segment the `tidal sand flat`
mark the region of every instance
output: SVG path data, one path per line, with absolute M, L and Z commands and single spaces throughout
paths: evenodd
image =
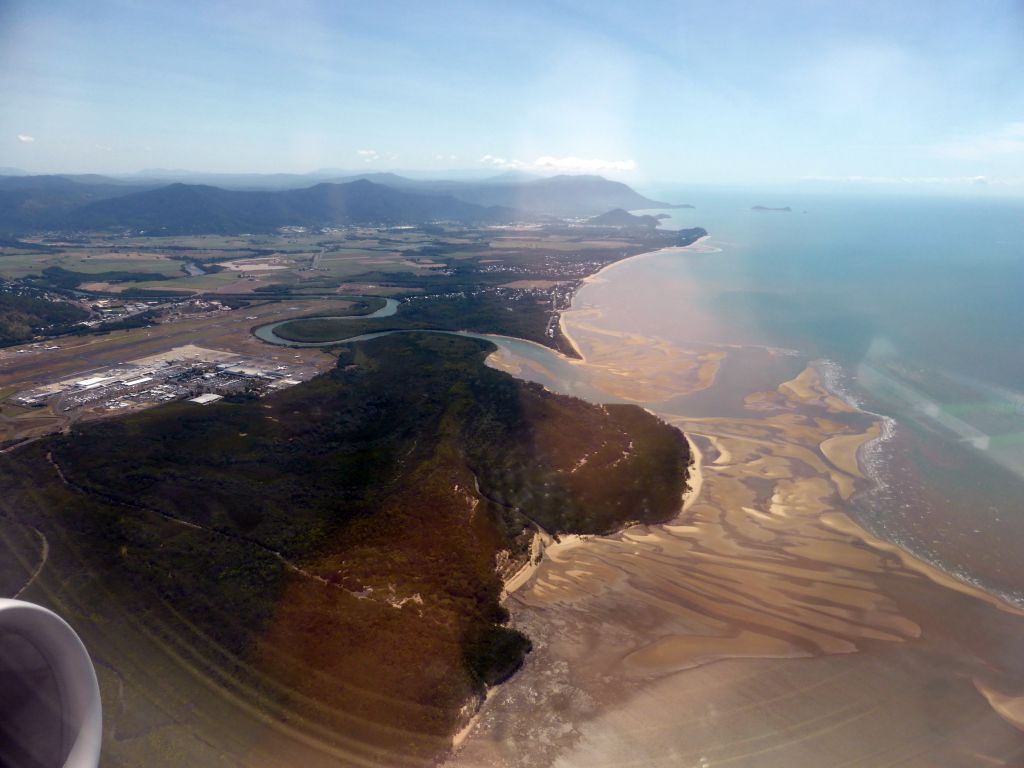
M 881 433 L 878 418 L 860 411 L 826 388 L 820 367 L 798 361 L 796 374 L 767 383 L 764 362 L 787 352 L 679 343 L 609 327 L 600 306 L 589 305 L 585 287 L 563 323 L 585 358 L 577 377 L 606 397 L 642 403 L 687 433 L 699 454 L 691 494 L 677 518 L 665 525 L 631 527 L 611 537 L 594 537 L 550 546 L 541 565 L 506 600 L 516 626 L 531 637 L 535 648 L 518 674 L 493 692 L 450 764 L 458 766 L 883 766 L 1017 765 L 1024 756 L 1024 611 L 919 560 L 865 531 L 848 515 L 850 499 L 870 487 L 857 454 Z M 522 360 L 507 348 L 491 363 L 559 389 L 582 386 L 537 358 Z

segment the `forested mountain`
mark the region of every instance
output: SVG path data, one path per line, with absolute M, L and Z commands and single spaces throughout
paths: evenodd
M 498 223 L 514 220 L 514 211 L 472 205 L 448 196 L 411 193 L 362 180 L 341 184 L 321 184 L 305 189 L 274 191 L 237 191 L 202 185 L 173 184 L 157 189 L 93 203 L 76 210 L 63 219 L 63 227 L 73 229 L 104 229 L 113 227 L 142 230 L 150 234 L 177 234 L 268 232 L 284 226 L 317 227 L 354 224 L 412 224 L 438 220 L 450 220 L 471 223 Z
M 57 227 L 63 218 L 72 212 L 97 201 L 135 193 L 148 187 L 120 184 L 114 180 L 99 176 L 81 177 L 77 180 L 62 176 L 47 175 L 43 176 L 0 176 L 0 232 L 23 232 Z
M 210 175 L 234 188 L 176 181 L 168 184 L 166 178 L 110 178 L 93 175 L 47 176 L 0 176 L 0 233 L 22 233 L 47 230 L 81 231 L 111 229 L 131 229 L 159 235 L 253 233 L 272 231 L 284 226 L 324 227 L 357 224 L 417 224 L 443 220 L 474 224 L 493 224 L 553 217 L 588 217 L 618 208 L 626 210 L 670 206 L 643 196 L 626 185 L 597 176 L 557 176 L 537 179 L 526 174 L 506 175 L 479 181 L 415 180 L 389 173 L 341 177 L 306 186 L 314 176 L 290 175 Z M 183 174 L 194 179 L 205 175 Z

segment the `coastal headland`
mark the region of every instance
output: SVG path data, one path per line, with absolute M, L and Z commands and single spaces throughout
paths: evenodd
M 550 546 L 536 571 L 505 600 L 516 626 L 532 638 L 534 650 L 519 674 L 492 693 L 450 764 L 456 766 L 605 766 L 980 765 L 1013 765 L 1024 755 L 1024 662 L 1018 652 L 1024 627 L 1023 611 L 870 535 L 848 515 L 847 500 L 869 485 L 857 456 L 881 431 L 875 417 L 857 410 L 827 388 L 815 364 L 770 386 L 752 371 L 790 351 L 684 345 L 608 327 L 601 308 L 589 305 L 585 287 L 562 318 L 564 333 L 580 350 L 588 386 L 625 401 L 641 403 L 684 431 L 692 441 L 691 493 L 675 521 Z M 489 364 L 559 387 L 550 367 L 502 348 Z M 702 392 L 703 411 L 685 416 L 668 404 L 673 396 Z M 741 409 L 715 406 L 716 388 L 734 397 L 747 381 Z

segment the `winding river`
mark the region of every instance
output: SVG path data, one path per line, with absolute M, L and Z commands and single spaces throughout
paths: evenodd
M 253 334 L 263 341 L 273 344 L 294 347 L 312 347 L 327 346 L 340 342 L 298 342 L 288 340 L 276 335 L 275 331 L 278 327 L 296 320 L 309 318 L 296 317 L 283 320 L 261 326 L 253 330 Z M 321 319 L 340 320 L 362 320 L 382 318 L 393 316 L 397 311 L 399 302 L 392 298 L 386 298 L 383 307 L 369 314 L 337 316 L 316 316 Z
M 554 350 L 535 342 L 504 335 L 437 329 L 394 329 L 367 333 L 340 340 L 320 342 L 299 342 L 286 339 L 276 334 L 275 330 L 282 325 L 300 318 L 292 318 L 257 327 L 253 332 L 256 337 L 267 343 L 290 347 L 323 347 L 359 342 L 398 333 L 431 333 L 460 336 L 488 341 L 499 348 L 488 360 L 488 364 L 503 369 L 513 368 L 519 377 L 542 384 L 552 391 L 583 398 L 595 402 L 627 402 L 628 400 L 611 396 L 591 382 L 592 371 L 580 361 L 571 359 Z M 397 313 L 399 302 L 389 298 L 385 306 L 371 314 L 329 317 L 334 320 L 360 320 L 390 317 Z

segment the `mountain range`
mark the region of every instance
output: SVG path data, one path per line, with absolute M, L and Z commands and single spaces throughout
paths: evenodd
M 127 179 L 92 175 L 44 176 L 0 175 L 0 232 L 14 234 L 48 230 L 76 231 L 125 229 L 163 235 L 252 233 L 273 231 L 283 226 L 319 227 L 358 224 L 416 224 L 440 220 L 474 224 L 488 224 L 541 220 L 553 217 L 587 217 L 614 209 L 666 208 L 671 205 L 644 197 L 626 185 L 597 176 L 558 176 L 537 179 L 526 174 L 508 174 L 484 180 L 419 180 L 386 172 L 359 176 L 341 177 L 307 186 L 310 176 L 279 174 L 268 177 L 256 175 L 217 176 L 223 182 L 233 182 L 233 188 L 150 178 Z M 304 181 L 306 186 L 266 188 Z

